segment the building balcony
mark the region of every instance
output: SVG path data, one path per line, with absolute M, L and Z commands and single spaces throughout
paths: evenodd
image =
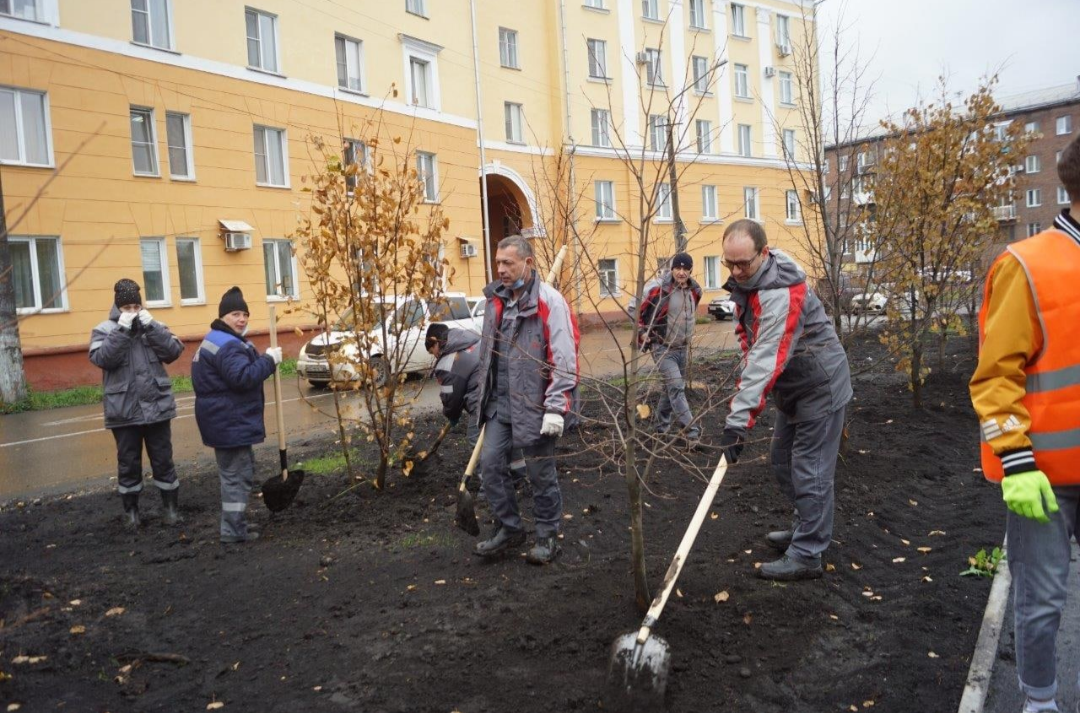
M 997 206 L 993 208 L 995 218 L 1000 222 L 1016 221 L 1016 209 L 1015 205 L 1007 205 L 1005 206 Z

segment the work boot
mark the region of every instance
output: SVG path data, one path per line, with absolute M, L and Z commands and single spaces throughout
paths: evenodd
M 820 561 L 810 564 L 803 563 L 785 554 L 779 559 L 762 565 L 758 571 L 758 576 L 764 579 L 778 581 L 791 581 L 820 578 L 823 573 Z
M 175 525 L 183 521 L 178 511 L 178 487 L 170 490 L 160 490 L 163 507 L 163 520 L 166 525 L 171 526 Z
M 540 565 L 552 563 L 557 557 L 561 549 L 558 545 L 556 536 L 538 537 L 534 545 L 527 554 L 526 561 L 531 564 Z
M 519 547 L 525 543 L 526 537 L 524 530 L 510 530 L 498 525 L 490 538 L 477 544 L 474 551 L 476 555 L 487 558 L 498 557 L 508 550 Z
M 793 530 L 782 530 L 780 531 L 772 531 L 767 533 L 766 538 L 767 544 L 776 550 L 781 552 L 785 552 L 791 543 L 793 536 Z
M 124 511 L 123 522 L 125 529 L 132 531 L 136 530 L 140 524 L 140 520 L 138 508 L 138 502 L 139 494 L 137 493 L 126 493 L 122 494 L 122 502 Z
M 1058 713 L 1059 710 L 1054 699 L 1038 700 L 1026 697 L 1021 713 Z M 1080 701 L 1078 701 L 1077 710 L 1080 710 Z
M 246 542 L 250 542 L 258 539 L 260 534 L 256 531 L 249 530 L 245 536 L 221 536 L 219 541 L 223 544 L 238 544 Z

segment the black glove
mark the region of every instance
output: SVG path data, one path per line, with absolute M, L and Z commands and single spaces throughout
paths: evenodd
M 743 437 L 738 431 L 728 428 L 723 431 L 720 445 L 729 464 L 736 464 L 744 447 L 743 441 Z
M 448 417 L 449 425 L 451 429 L 456 428 L 460 420 L 460 416 L 456 416 L 454 417 Z

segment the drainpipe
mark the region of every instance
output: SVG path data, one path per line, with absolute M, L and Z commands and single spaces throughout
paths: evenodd
M 491 283 L 493 279 L 492 269 L 489 252 L 490 246 L 490 228 L 488 187 L 486 179 L 486 158 L 484 140 L 482 109 L 481 84 L 479 66 L 479 56 L 476 19 L 476 0 L 470 0 L 474 69 L 477 121 L 477 138 L 479 147 L 483 228 L 482 254 L 485 263 L 487 283 Z
M 567 239 L 572 245 L 571 253 L 574 290 L 574 310 L 580 319 L 582 294 L 582 279 L 578 251 L 579 247 L 575 239 L 577 235 L 576 186 L 575 160 L 576 156 L 576 142 L 573 136 L 571 120 L 570 76 L 569 69 L 565 0 L 560 0 L 559 8 L 560 14 L 565 110 L 565 123 L 568 140 L 570 144 L 567 207 L 570 212 Z

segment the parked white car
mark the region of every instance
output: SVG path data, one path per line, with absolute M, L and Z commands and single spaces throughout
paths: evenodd
M 480 333 L 483 318 L 473 316 L 464 293 L 445 293 L 445 303 L 432 304 L 412 298 L 387 299 L 383 303 L 384 323 L 390 333 L 389 325 L 400 323 L 402 327 L 397 338 L 405 340 L 397 349 L 394 344 L 383 344 L 382 328 L 370 331 L 372 347 L 369 354 L 364 356 L 376 371 L 375 383 L 382 384 L 391 372 L 403 371 L 410 373 L 430 371 L 434 361 L 423 346 L 427 325 L 436 322 L 443 323 L 452 328 L 461 328 Z M 317 335 L 301 348 L 297 362 L 298 374 L 315 386 L 325 386 L 332 380 L 340 382 L 351 382 L 359 379 L 355 369 L 351 363 L 330 364 L 327 353 L 336 349 L 357 350 L 356 344 L 344 342 L 346 338 L 355 328 L 351 310 L 346 312 L 330 330 Z M 404 361 L 402 365 L 388 363 L 389 357 Z M 354 362 L 356 355 L 352 354 L 349 360 Z
M 888 301 L 887 295 L 882 292 L 863 292 L 852 295 L 851 299 L 850 306 L 852 312 L 858 312 L 879 313 L 884 312 Z

